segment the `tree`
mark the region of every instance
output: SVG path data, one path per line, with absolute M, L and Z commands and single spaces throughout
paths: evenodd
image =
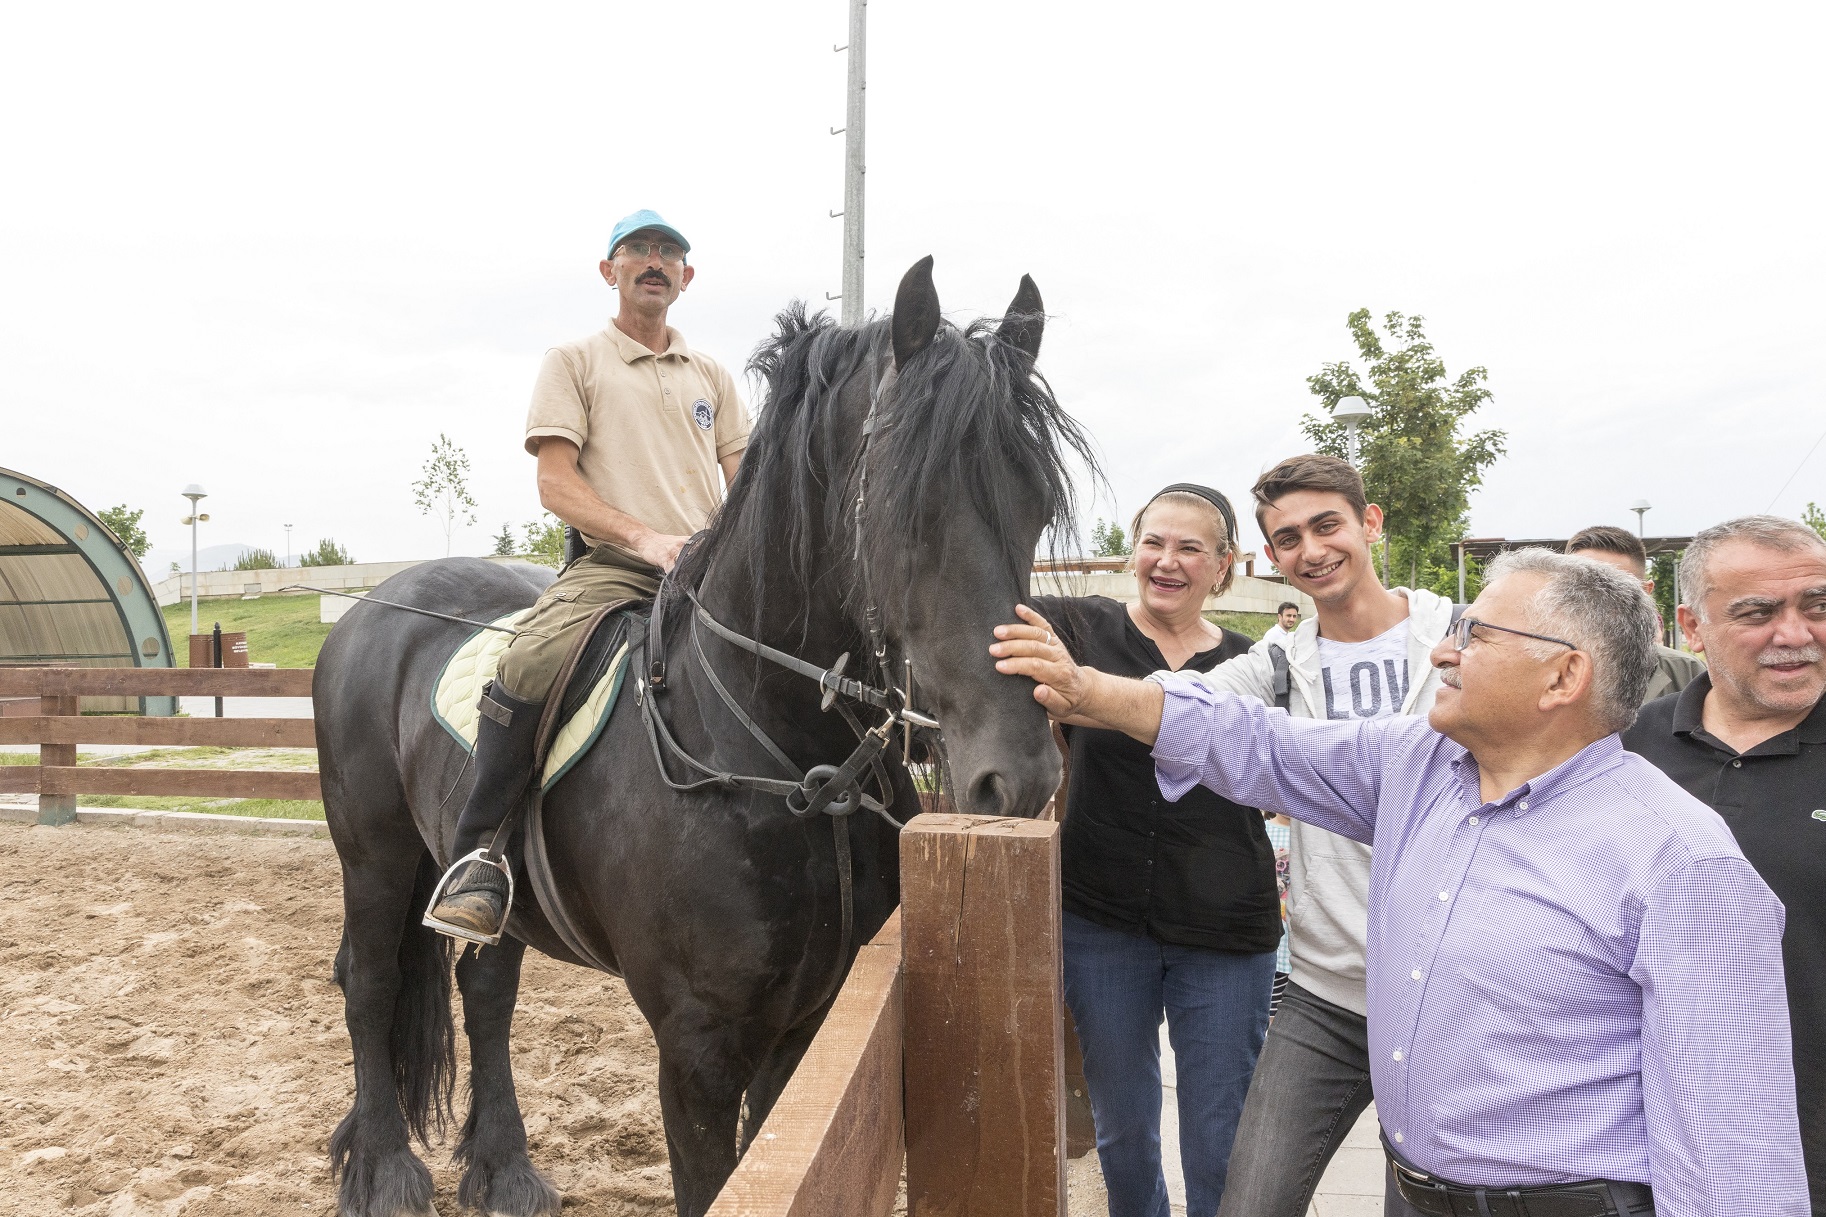
M 562 567 L 564 559 L 564 525 L 547 512 L 540 521 L 528 523 L 524 527 L 526 542 L 525 553 L 532 561 L 554 567 Z
M 1424 318 L 1391 311 L 1382 320 L 1387 343 L 1379 336 L 1367 308 L 1351 313 L 1346 324 L 1368 370 L 1361 377 L 1348 361 L 1325 364 L 1307 383 L 1329 414 L 1344 396 L 1361 396 L 1369 402 L 1373 413 L 1360 427 L 1361 466 L 1369 500 L 1382 506 L 1398 564 L 1406 562 L 1412 586 L 1435 567 L 1451 567 L 1457 577 L 1451 543 L 1462 537 L 1468 525 L 1468 499 L 1491 464 L 1505 452 L 1506 434 L 1496 429 L 1462 435 L 1461 424 L 1492 396 L 1486 385 L 1487 369 L 1475 366 L 1448 381 L 1445 365 L 1424 333 Z M 1319 451 L 1348 459 L 1346 430 L 1341 423 L 1308 415 L 1301 427 Z
M 511 556 L 518 552 L 510 524 L 504 522 L 502 530 L 494 539 L 494 548 L 492 552 L 494 556 Z
M 441 432 L 423 469 L 420 480 L 413 484 L 414 500 L 421 513 L 438 517 L 446 534 L 446 556 L 449 556 L 454 528 L 459 524 L 475 524 L 477 503 L 469 494 L 466 483 L 471 464 L 464 451 Z
M 1803 512 L 1801 518 L 1803 522 L 1816 531 L 1822 538 L 1826 540 L 1826 513 L 1815 503 L 1810 501 Z
M 326 538 L 319 542 L 315 549 L 304 554 L 300 559 L 300 565 L 304 567 L 333 566 L 353 564 L 355 560 L 349 552 L 332 539 Z
M 137 559 L 143 558 L 149 548 L 149 541 L 140 523 L 144 513 L 142 509 L 129 509 L 124 503 L 98 513 L 98 517 L 121 542 L 124 547 Z
M 277 569 L 279 564 L 277 557 L 269 549 L 253 548 L 245 551 L 237 558 L 232 568 L 234 570 Z
M 1124 557 L 1130 554 L 1131 548 L 1123 528 L 1118 524 L 1098 518 L 1092 530 L 1091 537 L 1092 556 L 1101 558 Z

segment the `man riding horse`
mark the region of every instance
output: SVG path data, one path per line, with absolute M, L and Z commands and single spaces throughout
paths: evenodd
M 521 620 L 482 701 L 475 750 L 475 784 L 459 819 L 450 872 L 429 920 L 488 939 L 500 933 L 509 888 L 505 871 L 474 854 L 517 802 L 530 778 L 541 711 L 556 679 L 579 631 L 605 603 L 651 598 L 690 536 L 705 527 L 734 477 L 748 440 L 749 416 L 731 377 L 718 361 L 688 348 L 681 334 L 666 323 L 669 308 L 694 278 L 686 239 L 652 210 L 639 210 L 617 222 L 599 272 L 619 297 L 618 313 L 603 331 L 546 352 L 528 412 L 525 448 L 536 457 L 541 504 L 581 534 L 591 549 L 565 569 Z

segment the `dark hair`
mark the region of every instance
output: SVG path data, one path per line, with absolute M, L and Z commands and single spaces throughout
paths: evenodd
M 1642 541 L 1626 529 L 1614 526 L 1600 525 L 1584 529 L 1575 534 L 1566 545 L 1565 554 L 1573 555 L 1586 551 L 1611 553 L 1631 559 L 1645 573 L 1648 565 L 1647 553 Z
M 1190 483 L 1175 483 L 1156 493 L 1133 517 L 1130 530 L 1132 543 L 1139 541 L 1142 523 L 1149 509 L 1155 504 L 1163 501 L 1205 510 L 1216 516 L 1217 536 L 1220 547 L 1219 557 L 1230 556 L 1223 579 L 1214 592 L 1221 596 L 1233 585 L 1236 574 L 1236 556 L 1239 550 L 1234 511 L 1225 495 L 1208 487 Z
M 1348 462 L 1336 457 L 1318 454 L 1304 454 L 1285 459 L 1262 475 L 1251 489 L 1256 503 L 1255 515 L 1258 526 L 1266 537 L 1267 530 L 1261 525 L 1265 511 L 1281 498 L 1300 491 L 1334 493 L 1344 497 L 1360 522 L 1365 520 L 1368 503 L 1361 475 Z
M 1297 612 L 1300 607 L 1296 602 L 1283 602 L 1277 607 L 1276 614 L 1277 618 L 1282 613 L 1289 609 L 1293 609 Z

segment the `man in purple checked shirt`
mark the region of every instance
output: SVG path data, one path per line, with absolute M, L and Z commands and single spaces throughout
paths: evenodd
M 1036 679 L 1036 697 L 1056 719 L 1122 730 L 1152 746 L 1161 790 L 1173 798 L 1200 782 L 1234 801 L 1286 813 L 1374 846 L 1368 951 L 1369 1043 L 1378 1109 L 1403 1201 L 1418 1214 L 1511 1216 L 1807 1217 L 1780 947 L 1784 913 L 1717 815 L 1619 743 L 1654 668 L 1655 616 L 1647 598 L 1629 577 L 1598 564 L 1531 549 L 1499 558 L 1482 595 L 1431 658 L 1446 683 L 1429 717 L 1342 722 L 1303 720 L 1175 674 L 1128 681 L 1074 665 L 1041 617 L 1022 607 L 1023 624 L 997 627 L 997 670 Z

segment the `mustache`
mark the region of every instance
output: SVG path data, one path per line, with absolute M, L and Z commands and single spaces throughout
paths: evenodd
M 636 282 L 639 283 L 652 281 L 668 287 L 672 285 L 670 279 L 659 270 L 650 268 L 637 277 Z
M 1441 667 L 1441 683 L 1462 691 L 1459 670 L 1454 666 Z
M 1760 653 L 1757 657 L 1758 666 L 1780 666 L 1796 664 L 1816 664 L 1826 657 L 1826 650 L 1817 644 L 1799 648 L 1772 647 Z

